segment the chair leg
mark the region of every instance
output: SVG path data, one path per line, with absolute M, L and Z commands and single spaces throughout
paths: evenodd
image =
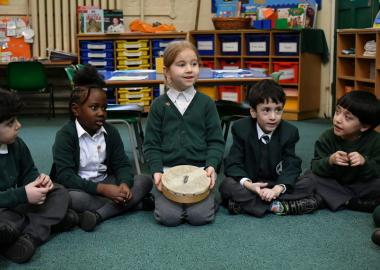
M 52 117 L 55 118 L 55 108 L 54 93 L 54 89 L 51 85 L 51 99 L 52 113 Z
M 137 174 L 141 174 L 141 170 L 139 161 L 136 148 L 137 148 L 137 142 L 135 142 L 134 131 L 130 124 L 126 121 L 122 119 L 108 119 L 107 121 L 108 123 L 119 124 L 123 124 L 127 125 L 130 143 L 130 146 L 131 148 Z
M 230 126 L 230 121 L 226 121 L 225 124 L 224 137 L 225 143 L 227 140 Z
M 143 142 L 141 138 L 141 135 L 139 130 L 139 126 L 137 122 L 134 122 L 133 125 L 135 136 L 135 137 L 137 143 L 137 147 L 140 157 L 140 161 L 143 165 L 144 162 L 143 149 Z

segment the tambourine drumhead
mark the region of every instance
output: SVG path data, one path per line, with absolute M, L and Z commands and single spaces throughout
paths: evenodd
M 200 201 L 206 198 L 209 194 L 209 190 L 210 180 L 206 173 L 204 169 L 195 166 L 187 165 L 179 165 L 166 170 L 162 177 L 162 191 L 166 198 L 179 203 L 195 203 Z

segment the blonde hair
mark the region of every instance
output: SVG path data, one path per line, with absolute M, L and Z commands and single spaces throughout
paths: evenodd
M 168 68 L 172 65 L 175 60 L 175 59 L 183 50 L 187 49 L 191 49 L 196 55 L 198 63 L 201 64 L 201 59 L 199 54 L 197 50 L 194 45 L 190 42 L 185 40 L 177 40 L 169 43 L 164 52 L 163 57 L 164 65 L 167 69 Z

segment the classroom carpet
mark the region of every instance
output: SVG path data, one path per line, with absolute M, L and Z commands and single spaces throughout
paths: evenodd
M 49 242 L 40 247 L 30 262 L 20 265 L 14 264 L 0 257 L 0 269 L 176 269 L 310 269 L 369 269 L 373 270 L 380 269 L 380 248 L 372 243 L 370 239 L 374 226 L 371 215 L 347 210 L 335 212 L 320 210 L 312 214 L 301 216 L 284 216 L 268 215 L 263 218 L 256 218 L 243 215 L 231 216 L 225 208 L 221 207 L 213 224 L 197 227 L 185 224 L 174 228 L 164 227 L 156 223 L 151 212 L 135 212 L 114 218 L 103 223 L 90 233 L 85 232 L 77 228 L 71 231 L 52 236 Z M 51 148 L 56 132 L 67 119 L 61 116 L 47 121 L 45 116 L 25 116 L 20 118 L 22 125 L 20 135 L 27 143 L 37 166 L 41 172 L 49 173 L 52 160 Z M 314 142 L 322 132 L 330 126 L 330 121 L 322 119 L 291 122 L 298 127 L 301 137 L 296 149 L 297 153 L 303 160 L 302 167 L 304 171 L 308 169 L 313 153 Z M 127 153 L 131 157 L 126 128 L 119 126 Z M 226 154 L 232 142 L 231 134 L 226 144 Z M 217 179 L 224 178 L 222 172 Z

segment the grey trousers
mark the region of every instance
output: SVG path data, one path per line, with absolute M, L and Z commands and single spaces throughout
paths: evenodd
M 154 217 L 157 222 L 163 225 L 172 227 L 177 226 L 185 222 L 187 222 L 192 225 L 203 225 L 214 221 L 218 206 L 215 200 L 214 194 L 210 193 L 208 197 L 202 201 L 197 203 L 191 204 L 185 204 L 177 203 L 168 199 L 160 192 L 155 188 L 153 190 L 153 194 L 155 198 L 155 204 Z
M 152 187 L 152 181 L 150 177 L 142 175 L 134 175 L 134 184 L 131 189 L 132 195 L 133 193 L 132 199 L 125 204 L 121 204 L 115 203 L 108 198 L 98 195 L 89 194 L 82 190 L 74 189 L 69 189 L 69 193 L 71 198 L 71 203 L 70 207 L 74 210 L 79 213 L 83 212 L 87 210 L 91 211 L 96 212 L 100 215 L 103 220 L 116 216 L 129 210 L 138 204 L 150 191 Z M 115 179 L 113 176 L 109 176 L 101 183 L 110 184 L 115 184 Z
M 364 182 L 358 182 L 351 184 L 344 185 L 340 183 L 334 179 L 321 177 L 311 172 L 307 172 L 302 178 L 311 183 L 315 186 L 315 193 L 319 194 L 330 210 L 335 211 L 339 209 L 346 204 L 346 202 L 354 198 L 358 199 L 369 200 L 378 199 L 380 196 L 380 178 L 374 179 Z
M 41 205 L 27 204 L 22 204 L 12 208 L 0 208 L 0 220 L 5 220 L 11 223 L 17 230 L 23 234 L 30 234 L 37 243 L 37 244 L 41 244 L 47 241 L 51 232 L 51 227 L 59 223 L 65 217 L 69 202 L 69 195 L 66 189 L 61 185 L 54 183 L 54 188 L 47 194 L 45 202 Z
M 224 179 L 219 188 L 221 196 L 223 200 L 232 200 L 240 204 L 240 206 L 247 214 L 252 215 L 257 217 L 261 217 L 265 215 L 265 213 L 269 211 L 269 205 L 272 203 L 261 200 L 260 196 L 244 187 L 238 182 L 231 178 L 228 177 Z M 281 200 L 296 200 L 308 197 L 313 195 L 314 188 L 313 183 L 310 183 L 305 180 L 300 179 L 295 185 L 293 191 L 289 193 L 282 194 L 279 198 Z M 268 185 L 269 189 L 275 185 L 273 183 Z

